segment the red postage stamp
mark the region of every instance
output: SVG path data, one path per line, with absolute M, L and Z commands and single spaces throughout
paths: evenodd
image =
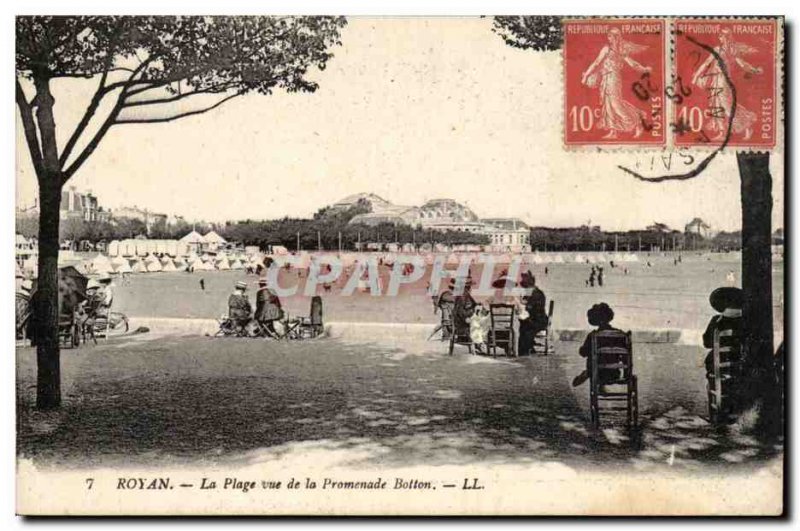
M 666 38 L 666 25 L 663 19 L 579 19 L 564 21 L 564 77 L 565 89 L 564 142 L 566 146 L 603 145 L 663 146 L 666 140 L 664 109 Z
M 673 103 L 673 113 L 670 128 L 676 146 L 719 145 L 759 148 L 772 148 L 776 145 L 778 73 L 777 69 L 778 29 L 776 20 L 676 20 L 675 25 L 674 83 L 667 93 Z

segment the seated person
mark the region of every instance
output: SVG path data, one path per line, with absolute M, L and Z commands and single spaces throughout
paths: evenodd
M 519 338 L 518 345 L 519 355 L 522 356 L 532 354 L 535 341 L 534 339 L 538 333 L 547 330 L 548 318 L 545 308 L 546 304 L 546 298 L 544 294 L 536 285 L 535 277 L 529 272 L 522 274 L 521 286 L 529 291 L 528 295 L 523 298 L 525 314 L 520 313 Z
M 470 338 L 478 353 L 483 353 L 483 345 L 486 343 L 488 334 L 490 327 L 490 314 L 488 309 L 482 305 L 478 305 L 473 314 L 469 319 L 470 334 Z
M 96 315 L 106 317 L 112 305 L 114 296 L 111 276 L 108 274 L 103 274 L 97 280 L 98 284 L 97 297 L 97 305 L 95 309 Z
M 477 304 L 471 294 L 471 280 L 467 279 L 465 284 L 463 293 L 455 297 L 453 312 L 453 318 L 454 332 L 457 339 L 467 339 L 469 336 L 469 319 L 473 314 Z
M 709 300 L 712 307 L 719 313 L 712 317 L 703 335 L 703 344 L 705 348 L 711 349 L 705 357 L 705 366 L 708 379 L 713 379 L 713 343 L 715 331 L 731 330 L 734 335 L 720 338 L 721 346 L 726 347 L 733 347 L 732 351 L 721 355 L 721 362 L 738 361 L 741 355 L 742 313 L 743 293 L 741 289 L 733 287 L 719 287 L 712 292 Z M 722 371 L 727 372 L 731 369 L 727 368 Z
M 274 327 L 274 322 L 283 318 L 283 312 L 280 300 L 275 291 L 269 287 L 267 278 L 261 277 L 258 282 L 259 287 L 256 296 L 256 304 L 255 319 L 264 325 L 270 335 L 274 337 L 278 337 L 278 333 Z
M 235 324 L 240 329 L 244 328 L 249 322 L 251 318 L 252 308 L 246 293 L 247 285 L 244 281 L 236 281 L 234 292 L 229 297 L 228 301 L 229 313 L 229 317 Z
M 576 387 L 587 381 L 592 373 L 591 356 L 592 341 L 599 331 L 616 331 L 622 333 L 622 331 L 611 326 L 610 323 L 614 317 L 614 312 L 607 303 L 600 303 L 592 306 L 587 313 L 588 324 L 598 327 L 589 333 L 579 351 L 580 356 L 586 358 L 586 369 L 573 379 L 572 385 Z M 600 381 L 598 383 L 602 385 L 619 380 L 622 376 L 622 371 L 618 369 L 600 370 L 598 376 Z M 609 346 L 625 346 L 624 340 L 624 336 L 620 335 L 619 339 L 615 338 L 603 339 L 604 343 L 598 346 L 608 347 Z M 602 360 L 605 362 L 611 362 L 614 360 Z
M 451 280 L 447 288 L 440 294 L 436 303 L 435 308 L 441 311 L 441 318 L 443 339 L 449 339 L 452 333 L 452 323 L 455 301 L 455 297 L 453 291 L 455 287 L 455 281 Z

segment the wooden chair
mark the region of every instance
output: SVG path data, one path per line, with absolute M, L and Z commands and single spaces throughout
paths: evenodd
M 300 317 L 300 321 L 297 330 L 300 339 L 319 337 L 324 331 L 323 318 L 323 309 L 322 298 L 319 296 L 312 297 L 309 317 Z
M 492 355 L 496 355 L 497 351 L 497 347 L 502 347 L 509 356 L 517 356 L 517 340 L 514 325 L 516 314 L 516 306 L 508 304 L 491 304 L 489 308 L 490 314 L 490 321 L 491 327 L 488 334 L 487 341 L 488 352 Z
M 593 334 L 591 343 L 590 406 L 591 421 L 594 428 L 598 428 L 600 423 L 600 414 L 601 404 L 606 404 L 606 410 L 621 410 L 620 404 L 624 402 L 623 406 L 626 412 L 626 425 L 629 429 L 638 425 L 638 385 L 637 378 L 633 373 L 633 353 L 631 332 L 623 332 L 615 330 L 597 331 Z M 609 390 L 606 386 L 613 386 L 618 389 L 621 385 L 625 390 Z M 611 379 L 607 371 L 616 371 L 617 375 Z M 600 377 L 602 371 L 606 371 L 603 381 Z
M 715 330 L 713 339 L 712 352 L 712 372 L 708 381 L 709 416 L 712 423 L 719 422 L 727 417 L 731 410 L 732 404 L 732 396 L 735 392 L 736 380 L 742 370 L 742 361 L 740 357 L 741 348 L 737 345 L 722 345 L 731 341 L 723 341 L 723 338 L 730 338 L 734 336 L 733 330 Z
M 65 347 L 72 348 L 78 347 L 80 343 L 81 333 L 79 325 L 74 311 L 68 313 L 60 313 L 58 320 L 58 331 L 59 343 Z
M 534 345 L 533 350 L 535 354 L 548 355 L 554 351 L 552 332 L 552 318 L 554 310 L 554 301 L 550 299 L 547 317 L 547 324 L 545 330 L 538 332 L 534 338 Z
M 474 354 L 474 345 L 470 333 L 469 322 L 459 322 L 454 311 L 451 314 L 451 320 L 452 326 L 449 341 L 449 355 L 453 355 L 455 345 L 467 346 L 470 354 Z
M 463 330 L 458 330 L 456 327 L 450 337 L 449 348 L 449 355 L 453 355 L 455 345 L 458 344 L 458 345 L 467 346 L 470 354 L 474 354 L 474 346 L 471 338 L 469 333 L 469 329 Z

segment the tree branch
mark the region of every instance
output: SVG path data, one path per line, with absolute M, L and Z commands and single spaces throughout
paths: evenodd
M 75 146 L 88 125 L 91 121 L 104 97 L 108 94 L 106 83 L 111 66 L 110 62 L 113 61 L 113 53 L 109 53 L 108 66 L 104 71 L 101 77 L 100 82 L 81 120 L 73 132 L 59 159 L 60 166 L 63 170 Z M 139 65 L 121 86 L 123 92 L 118 99 L 117 104 L 120 104 L 124 99 L 125 88 L 135 84 L 134 79 L 146 66 L 153 59 L 151 58 Z
M 226 83 L 203 89 L 201 89 L 186 93 L 176 95 L 171 97 L 134 101 L 125 103 L 125 107 L 131 107 L 170 103 L 201 94 L 208 94 L 221 93 L 235 85 L 232 83 Z M 128 97 L 145 92 L 145 89 L 128 92 Z
M 226 97 L 214 104 L 205 108 L 181 113 L 171 116 L 159 118 L 126 119 L 117 120 L 115 124 L 141 124 L 164 123 L 173 121 L 190 116 L 202 114 L 217 108 L 229 100 L 244 93 L 244 91 L 237 91 L 237 92 Z
M 30 152 L 32 162 L 38 178 L 44 173 L 43 161 L 43 157 L 37 134 L 36 127 L 31 106 L 27 100 L 19 80 L 15 78 L 16 88 L 16 102 L 20 112 L 27 145 Z
M 59 165 L 63 168 L 78 140 L 90 122 L 104 96 L 103 91 L 108 74 L 108 70 L 105 70 L 102 75 L 97 89 L 94 94 L 81 120 L 76 127 L 69 139 L 59 159 Z

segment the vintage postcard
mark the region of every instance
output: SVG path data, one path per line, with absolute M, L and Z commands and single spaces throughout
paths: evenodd
M 783 17 L 642 17 L 628 16 L 367 17 L 293 16 L 18 16 L 16 25 L 16 508 L 21 515 L 780 515 L 784 514 L 784 110 Z

